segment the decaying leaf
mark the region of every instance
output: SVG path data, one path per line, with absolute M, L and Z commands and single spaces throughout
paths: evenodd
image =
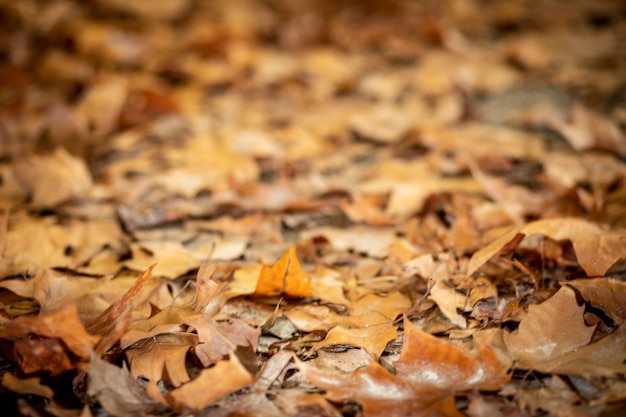
M 335 373 L 324 371 L 308 366 L 306 362 L 298 364 L 300 369 L 309 381 L 318 387 L 326 391 L 326 396 L 332 401 L 357 401 L 363 408 L 364 415 L 370 417 L 378 417 L 389 416 L 391 411 L 397 417 L 422 416 L 426 417 L 450 408 L 451 397 L 449 393 L 434 386 L 416 386 L 411 380 L 392 374 L 376 362 L 372 362 L 367 368 L 360 369 L 347 376 Z
M 547 1 L 256 1 L 0 0 L 0 374 L 0 414 L 63 417 L 196 415 L 200 417 L 392 416 L 615 415 L 626 399 L 626 159 L 626 96 L 622 34 L 626 21 L 623 2 Z

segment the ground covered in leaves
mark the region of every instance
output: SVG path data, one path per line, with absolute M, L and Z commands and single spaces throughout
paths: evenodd
M 155 415 L 240 416 L 618 416 L 626 409 L 626 77 L 626 5 L 620 1 L 392 1 L 4 0 L 0 2 L 0 404 L 3 415 L 75 417 Z

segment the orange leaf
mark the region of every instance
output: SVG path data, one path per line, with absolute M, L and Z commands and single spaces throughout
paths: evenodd
M 431 385 L 450 390 L 457 391 L 472 389 L 496 390 L 509 380 L 506 368 L 499 363 L 493 350 L 485 344 L 481 347 L 476 357 L 469 356 L 464 351 L 448 342 L 437 338 L 420 330 L 405 318 L 404 323 L 405 341 L 399 360 L 393 364 L 399 372 L 407 376 L 417 384 Z
M 235 355 L 231 354 L 228 360 L 219 361 L 214 367 L 202 370 L 199 376 L 193 380 L 169 392 L 166 397 L 176 411 L 190 410 L 201 410 L 223 397 L 248 385 L 253 382 L 253 377 L 240 362 Z
M 263 265 L 256 288 L 255 293 L 261 295 L 277 295 L 283 293 L 296 297 L 313 297 L 313 292 L 311 286 L 311 277 L 305 274 L 302 270 L 296 255 L 296 247 L 292 246 L 277 263 L 270 267 Z
M 21 316 L 11 321 L 5 322 L 0 328 L 0 338 L 26 338 L 33 334 L 43 337 L 50 338 L 58 338 L 62 340 L 68 348 L 77 356 L 84 359 L 88 359 L 96 343 L 100 340 L 100 336 L 92 335 L 86 331 L 78 316 L 76 304 L 73 302 L 68 302 L 64 307 L 54 312 L 45 313 L 37 317 L 29 316 Z
M 308 380 L 316 386 L 326 391 L 326 397 L 332 401 L 340 402 L 345 401 L 357 401 L 363 406 L 363 415 L 368 417 L 405 416 L 431 416 L 446 409 L 451 398 L 451 394 L 434 386 L 416 386 L 411 380 L 391 373 L 375 361 L 366 368 L 359 369 L 348 375 L 319 370 L 305 362 L 298 365 L 300 369 Z

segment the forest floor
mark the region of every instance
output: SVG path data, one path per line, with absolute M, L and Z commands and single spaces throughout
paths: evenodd
M 0 408 L 5 416 L 385 416 L 622 416 L 626 407 L 626 4 L 622 1 L 469 1 L 107 0 L 0 0 Z

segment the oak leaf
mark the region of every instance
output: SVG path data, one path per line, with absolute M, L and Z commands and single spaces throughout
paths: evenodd
M 186 355 L 190 348 L 197 343 L 196 336 L 189 334 L 181 334 L 169 333 L 148 339 L 138 346 L 127 349 L 125 353 L 129 361 L 130 371 L 136 380 L 141 377 L 148 380 L 147 393 L 154 399 L 167 404 L 157 384 L 164 378 L 164 373 L 167 372 L 168 379 L 175 388 L 190 380 L 185 364 Z
M 544 219 L 532 222 L 522 226 L 514 227 L 475 253 L 470 260 L 467 270 L 467 275 L 472 275 L 479 268 L 511 242 L 515 240 L 518 235 L 527 236 L 535 234 L 541 234 L 556 240 L 570 240 L 574 248 L 578 262 L 588 276 L 603 276 L 610 267 L 626 255 L 626 231 L 606 231 L 599 226 L 588 221 L 576 218 L 560 218 L 558 219 Z
M 452 391 L 460 391 L 472 389 L 495 390 L 499 389 L 509 380 L 508 369 L 499 362 L 494 351 L 486 344 L 481 346 L 477 356 L 473 357 L 467 354 L 461 349 L 444 340 L 439 339 L 420 330 L 405 318 L 404 322 L 405 340 L 399 360 L 393 364 L 396 369 L 416 384 L 433 386 Z
M 587 326 L 583 318 L 584 306 L 578 305 L 574 291 L 567 287 L 563 287 L 542 304 L 529 306 L 527 317 L 520 322 L 518 332 L 503 334 L 504 341 L 513 359 L 517 361 L 517 366 L 523 369 L 535 369 L 543 362 L 554 359 L 568 352 L 574 351 L 588 344 L 595 330 L 595 326 Z
M 369 366 L 358 370 L 348 375 L 344 375 L 317 369 L 304 362 L 299 364 L 300 369 L 308 380 L 316 386 L 326 391 L 326 398 L 334 402 L 353 401 L 359 402 L 363 408 L 363 415 L 367 417 L 387 417 L 432 416 L 438 411 L 449 408 L 453 398 L 450 393 L 433 386 L 423 386 L 417 385 L 407 378 L 393 374 L 376 362 L 371 362 Z
M 234 354 L 231 354 L 229 359 L 220 361 L 213 367 L 203 370 L 198 377 L 183 385 L 169 392 L 165 397 L 173 408 L 180 412 L 187 410 L 192 410 L 196 411 L 201 410 L 223 397 L 248 385 L 253 382 L 253 377 L 240 362 Z
M 392 324 L 382 324 L 382 325 L 359 328 L 349 328 L 342 326 L 337 326 L 331 329 L 327 334 L 324 340 L 315 344 L 312 349 L 316 350 L 331 345 L 348 345 L 362 348 L 366 350 L 373 358 L 378 359 L 384 350 L 389 341 L 396 339 L 397 335 L 397 330 Z
M 122 417 L 133 417 L 139 415 L 148 415 L 152 413 L 160 407 L 159 403 L 149 397 L 145 390 L 133 377 L 126 367 L 121 368 L 103 360 L 98 358 L 94 355 L 91 359 L 91 364 L 88 376 L 88 385 L 87 394 L 98 401 L 107 412 L 115 416 Z

